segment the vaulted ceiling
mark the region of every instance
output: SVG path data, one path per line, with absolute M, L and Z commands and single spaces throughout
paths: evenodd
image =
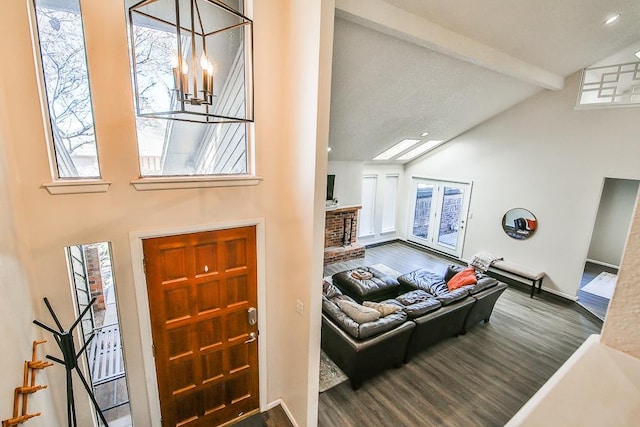
M 562 90 L 566 77 L 613 54 L 640 42 L 640 4 L 635 0 L 482 0 L 336 0 L 336 12 L 333 57 L 329 160 L 368 161 L 404 138 L 447 141 L 501 112 L 544 90 Z M 614 25 L 603 25 L 606 18 L 618 13 L 622 16 Z M 631 55 L 629 62 L 637 59 Z

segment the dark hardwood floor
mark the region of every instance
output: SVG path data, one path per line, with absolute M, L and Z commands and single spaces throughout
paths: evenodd
M 582 288 L 602 272 L 608 272 L 614 274 L 618 274 L 618 269 L 593 263 L 586 261 L 584 271 L 581 279 L 580 288 L 578 292 L 578 303 L 602 320 L 604 320 L 610 300 L 587 292 L 583 292 Z
M 484 426 L 503 426 L 562 364 L 589 335 L 600 332 L 601 323 L 573 303 L 545 293 L 532 299 L 527 286 L 510 286 L 497 302 L 490 322 L 479 324 L 465 335 L 446 340 L 422 352 L 401 368 L 389 370 L 365 382 L 358 391 L 353 391 L 347 381 L 319 395 L 319 426 Z M 424 267 L 443 272 L 450 261 L 399 242 L 368 249 L 364 259 L 331 265 L 325 268 L 325 276 L 348 268 L 381 263 L 402 272 Z
M 294 427 L 281 405 L 278 405 L 273 408 L 265 412 L 256 414 L 244 419 L 243 420 L 233 424 L 234 427 Z

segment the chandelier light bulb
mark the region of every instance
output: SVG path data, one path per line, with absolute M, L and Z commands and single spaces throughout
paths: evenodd
M 200 64 L 203 71 L 207 71 L 208 70 L 209 60 L 207 56 L 204 51 L 203 51 L 200 57 Z

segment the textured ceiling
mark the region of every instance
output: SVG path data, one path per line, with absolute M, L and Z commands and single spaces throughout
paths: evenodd
M 559 80 L 640 40 L 640 7 L 636 1 L 603 0 L 483 0 L 429 0 L 337 0 L 334 40 L 330 137 L 329 160 L 358 160 L 367 161 L 404 138 L 448 140 L 541 91 L 546 86 L 527 77 L 547 72 Z M 622 19 L 612 27 L 602 26 L 603 19 L 614 12 L 622 13 Z M 424 33 L 403 36 L 403 20 Z M 381 10 L 379 22 L 371 9 L 377 7 Z M 475 52 L 489 52 L 483 56 L 474 57 Z M 422 138 L 421 133 L 429 131 L 429 136 Z M 394 22 L 397 28 L 392 28 L 387 22 Z

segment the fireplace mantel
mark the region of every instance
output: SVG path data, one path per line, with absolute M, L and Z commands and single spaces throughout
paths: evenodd
M 348 205 L 346 206 L 336 205 L 334 206 L 330 206 L 325 209 L 328 212 L 333 212 L 350 211 L 354 210 L 356 211 L 362 208 L 362 206 L 360 205 Z

